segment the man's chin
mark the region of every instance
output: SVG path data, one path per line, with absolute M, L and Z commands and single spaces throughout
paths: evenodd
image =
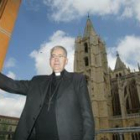
M 57 69 L 55 69 L 54 71 L 55 73 L 59 73 L 63 70 Z

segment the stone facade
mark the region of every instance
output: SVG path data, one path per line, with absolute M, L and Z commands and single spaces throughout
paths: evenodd
M 83 36 L 78 36 L 75 41 L 75 50 L 74 71 L 76 72 L 83 73 L 86 77 L 92 105 L 93 110 L 95 119 L 96 131 L 103 129 L 108 130 L 112 128 L 127 128 L 136 126 L 140 126 L 140 71 L 136 72 L 131 72 L 129 68 L 126 68 L 125 64 L 121 60 L 118 54 L 117 55 L 115 69 L 111 70 L 108 65 L 108 63 L 105 43 L 102 40 L 96 33 L 89 17 L 88 17 L 85 29 Z M 120 138 L 115 133 L 113 134 L 108 133 L 104 134 L 101 134 L 96 137 L 97 140 L 119 140 Z M 135 133 L 123 134 L 122 140 L 140 140 L 140 132 L 138 132 L 135 137 Z
M 14 117 L 4 116 L 0 115 L 0 140 L 12 140 L 13 133 L 14 133 L 19 120 L 19 118 Z

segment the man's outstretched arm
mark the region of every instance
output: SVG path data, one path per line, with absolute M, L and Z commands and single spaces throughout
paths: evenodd
M 15 93 L 25 95 L 27 94 L 27 92 L 30 82 L 29 81 L 21 80 L 22 81 L 18 80 L 14 80 L 8 77 L 1 73 L 0 74 L 0 88 L 5 91 L 12 93 Z

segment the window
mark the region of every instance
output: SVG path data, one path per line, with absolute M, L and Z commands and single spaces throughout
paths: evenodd
M 113 134 L 113 140 L 120 140 L 119 134 Z
M 85 57 L 84 61 L 85 59 L 85 66 L 88 66 L 89 64 L 88 57 Z
M 132 140 L 140 140 L 140 132 L 135 132 L 131 134 L 131 136 Z M 137 123 L 135 123 L 134 127 L 139 127 L 140 125 Z
M 118 133 L 113 133 L 112 137 L 113 135 L 112 139 L 113 138 L 112 140 L 126 140 L 124 138 L 124 134 Z M 119 126 L 116 126 L 116 128 L 119 128 Z
M 139 113 L 140 107 L 140 102 L 138 96 L 138 92 L 135 79 L 131 79 L 133 80 L 129 81 L 128 85 L 125 87 L 124 94 L 126 104 L 126 108 L 127 114 L 138 113 Z
M 113 112 L 113 116 L 120 115 L 121 115 L 121 111 L 120 100 L 119 96 L 118 85 L 116 84 L 114 84 L 112 90 L 111 89 L 112 99 L 112 104 Z
M 123 76 L 121 75 L 123 74 L 119 73 L 119 77 Z
M 132 140 L 140 140 L 140 132 L 136 132 L 138 133 L 132 133 L 131 136 Z
M 128 114 L 137 113 L 139 113 L 140 107 L 140 103 L 138 93 L 137 87 L 135 79 L 132 79 L 125 88 L 124 94 L 125 98 L 126 102 L 125 100 L 126 104 L 126 110 Z
M 88 53 L 88 44 L 86 43 L 84 43 L 85 52 Z
M 5 8 L 6 4 L 8 0 L 0 0 L 0 18 L 1 18 Z
M 117 75 L 116 73 L 116 78 L 121 77 L 123 76 L 121 75 L 123 74 L 119 73 Z

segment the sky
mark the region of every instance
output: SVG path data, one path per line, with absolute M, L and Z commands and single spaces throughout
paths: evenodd
M 84 30 L 88 16 L 89 15 L 96 33 L 100 36 L 103 41 L 105 41 L 107 53 L 109 67 L 113 70 L 115 66 L 116 58 L 116 52 L 118 52 L 122 61 L 124 62 L 126 66 L 130 68 L 132 72 L 138 71 L 137 65 L 140 63 L 140 0 L 83 0 L 22 0 L 15 26 L 12 35 L 3 68 L 2 73 L 13 79 L 20 80 L 29 80 L 35 75 L 50 74 L 51 70 L 49 66 L 49 53 L 51 48 L 56 45 L 61 45 L 65 46 L 68 52 L 68 57 L 69 61 L 66 69 L 71 72 L 73 71 L 74 52 L 75 48 L 74 46 L 75 38 L 80 35 L 83 36 Z M 8 93 L 4 91 L 0 90 L 0 115 L 3 115 L 15 117 L 20 117 L 22 111 L 25 103 L 26 97 L 24 96 Z

